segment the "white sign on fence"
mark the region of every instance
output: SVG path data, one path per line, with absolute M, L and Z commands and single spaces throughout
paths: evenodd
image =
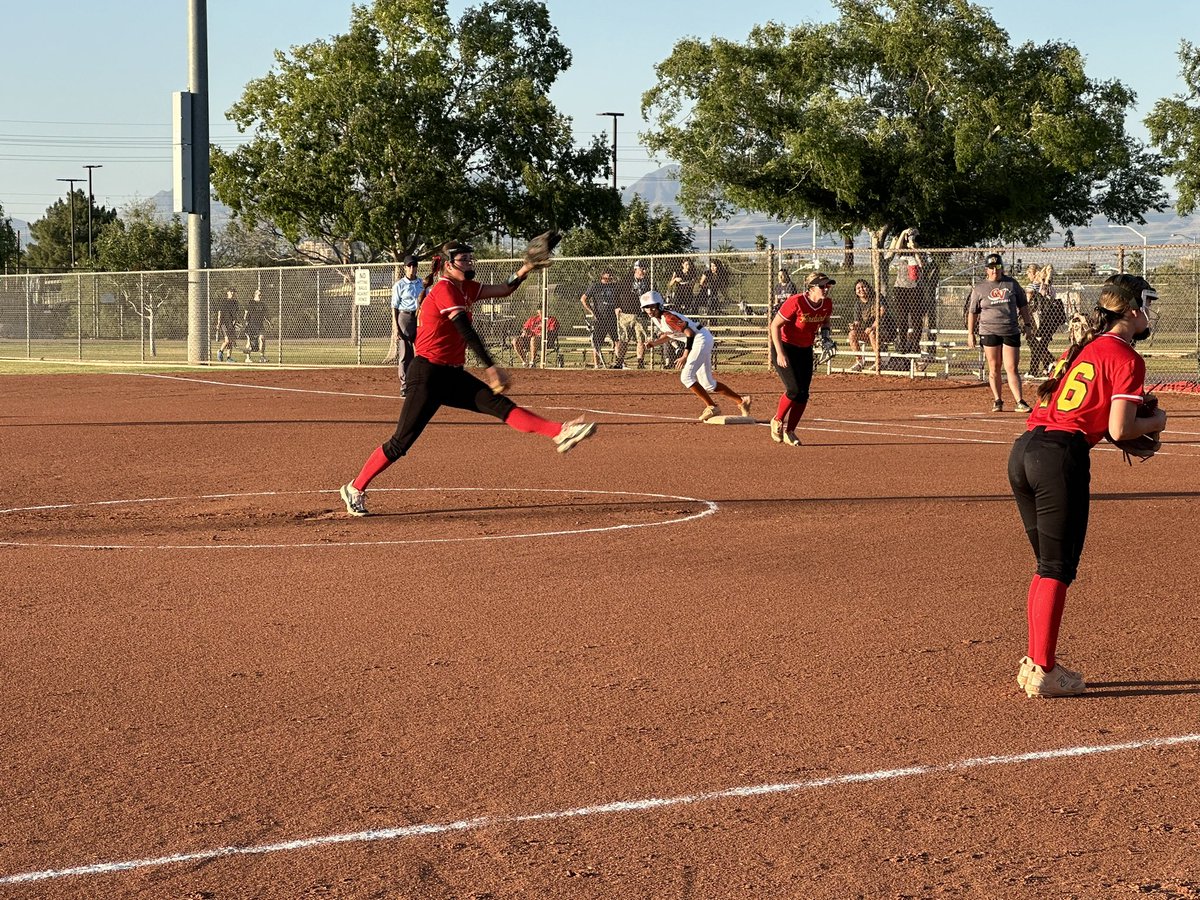
M 369 306 L 371 301 L 371 272 L 367 269 L 356 269 L 355 274 L 354 299 L 355 306 Z

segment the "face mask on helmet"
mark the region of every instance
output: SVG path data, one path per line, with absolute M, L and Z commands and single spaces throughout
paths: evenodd
M 470 266 L 474 263 L 473 251 L 473 247 L 464 244 L 454 249 L 449 252 L 449 264 L 460 271 L 466 281 L 471 281 L 475 279 L 476 273 L 475 268 L 464 268 L 464 266 Z
M 1134 343 L 1144 341 L 1150 337 L 1154 326 L 1157 321 L 1157 314 L 1152 305 L 1158 296 L 1154 288 L 1147 288 L 1140 291 L 1140 296 L 1135 302 L 1136 306 L 1144 312 L 1147 320 L 1147 327 L 1133 336 Z

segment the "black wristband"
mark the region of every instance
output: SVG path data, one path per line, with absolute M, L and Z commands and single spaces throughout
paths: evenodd
M 829 326 L 824 326 L 820 328 L 820 336 L 823 341 L 827 341 L 831 339 L 831 331 Z
M 514 290 L 518 288 L 525 280 L 527 276 L 523 275 L 518 275 L 514 273 L 507 281 L 506 283 L 508 287 Z
M 693 345 L 695 335 L 693 334 L 687 336 L 685 346 L 685 350 L 690 353 Z

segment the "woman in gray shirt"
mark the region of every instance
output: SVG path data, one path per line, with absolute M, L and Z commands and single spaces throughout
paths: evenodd
M 991 253 L 985 259 L 987 278 L 973 287 L 967 302 L 968 347 L 976 347 L 976 327 L 984 350 L 988 382 L 993 398 L 992 412 L 1003 411 L 1000 384 L 1000 372 L 1002 362 L 1009 388 L 1015 402 L 1014 411 L 1026 413 L 1032 409 L 1023 399 L 1019 363 L 1022 329 L 1028 337 L 1033 331 L 1033 321 L 1025 292 L 1017 281 L 1004 273 L 1004 267 L 1001 254 Z M 1025 323 L 1023 330 L 1018 324 L 1018 318 Z

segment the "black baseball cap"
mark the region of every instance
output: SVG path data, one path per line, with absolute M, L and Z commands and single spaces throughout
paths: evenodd
M 410 254 L 404 257 L 403 262 L 403 266 L 415 266 L 417 263 L 417 259 L 414 255 Z
M 998 253 L 989 253 L 985 260 L 985 266 L 988 268 L 1004 268 L 1004 264 L 1001 255 Z

